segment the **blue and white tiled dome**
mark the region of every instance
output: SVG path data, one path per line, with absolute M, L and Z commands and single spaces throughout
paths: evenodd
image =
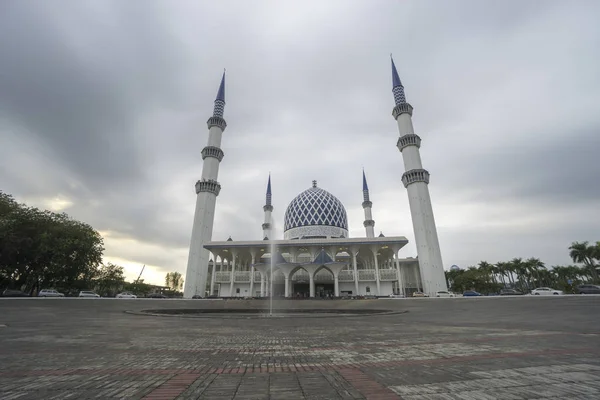
M 343 205 L 337 198 L 327 191 L 317 187 L 315 180 L 312 187 L 304 191 L 291 201 L 285 213 L 284 220 L 284 239 L 321 238 L 342 237 L 348 237 L 348 229 L 347 214 Z

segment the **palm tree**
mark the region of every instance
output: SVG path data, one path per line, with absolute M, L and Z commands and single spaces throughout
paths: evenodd
M 165 279 L 165 284 L 171 289 L 176 291 L 181 289 L 183 286 L 183 279 L 181 273 L 177 272 L 170 272 L 166 274 Z
M 583 242 L 573 242 L 569 248 L 570 252 L 569 254 L 573 261 L 577 263 L 582 263 L 586 268 L 589 272 L 594 282 L 598 282 L 598 274 L 596 270 L 597 265 L 594 260 L 600 258 L 600 247 L 598 242 L 594 245 L 589 245 L 588 241 Z
M 493 271 L 494 266 L 486 261 L 481 261 L 478 265 L 479 268 L 484 275 L 487 282 L 491 282 L 492 281 L 496 284 L 496 280 Z

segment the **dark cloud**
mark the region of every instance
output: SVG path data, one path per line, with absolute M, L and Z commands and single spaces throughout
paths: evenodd
M 361 168 L 365 167 L 371 188 L 377 231 L 409 237 L 404 256 L 414 255 L 408 200 L 400 179 L 403 170 L 402 157 L 395 146 L 398 134 L 393 118 L 389 53 L 393 52 L 409 99 L 415 108 L 414 125 L 422 140 L 422 160 L 433 176 L 430 187 L 445 260 L 448 265 L 533 255 L 554 263 L 567 262 L 565 249 L 571 240 L 596 239 L 588 221 L 570 214 L 574 207 L 586 214 L 597 210 L 599 166 L 593 159 L 600 149 L 597 133 L 600 123 L 597 43 L 600 29 L 594 18 L 600 11 L 596 2 L 513 1 L 490 4 L 479 2 L 330 2 L 296 3 L 230 1 L 216 4 L 159 1 L 131 2 L 44 2 L 4 1 L 0 7 L 0 149 L 2 189 L 36 205 L 71 204 L 65 211 L 107 233 L 107 256 L 184 272 L 195 202 L 194 183 L 202 171 L 201 150 L 206 145 L 206 125 L 223 67 L 227 67 L 227 125 L 222 144 L 225 156 L 218 176 L 223 188 L 217 204 L 214 239 L 260 239 L 266 175 L 272 173 L 276 226 L 280 234 L 286 205 L 315 179 L 347 205 L 352 235 L 362 235 Z

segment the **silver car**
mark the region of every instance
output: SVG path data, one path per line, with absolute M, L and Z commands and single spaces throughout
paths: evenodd
M 80 291 L 78 298 L 79 297 L 97 298 L 101 298 L 99 297 L 101 296 L 92 291 Z
M 65 297 L 65 295 L 53 289 L 43 289 L 38 293 L 38 297 Z

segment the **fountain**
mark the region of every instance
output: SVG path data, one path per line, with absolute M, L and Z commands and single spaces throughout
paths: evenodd
M 269 285 L 269 317 L 273 317 L 273 273 L 274 267 L 276 260 L 276 255 L 275 257 L 276 251 L 275 241 L 271 236 L 270 241 L 270 262 Z M 271 217 L 271 228 L 270 233 L 273 237 L 274 228 L 273 217 Z

